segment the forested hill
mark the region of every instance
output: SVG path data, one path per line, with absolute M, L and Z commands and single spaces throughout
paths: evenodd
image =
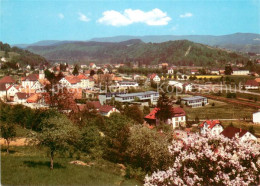
M 228 62 L 237 61 L 247 61 L 248 59 L 240 54 L 219 49 L 185 40 L 171 41 L 160 43 L 145 43 L 137 39 L 116 43 L 110 42 L 82 42 L 64 43 L 59 45 L 47 46 L 33 46 L 26 48 L 30 51 L 43 56 L 49 59 L 56 60 L 85 61 L 97 61 L 103 63 L 139 62 L 143 64 L 157 64 L 163 62 L 178 65 L 190 65 L 192 64 L 200 66 L 222 66 Z
M 21 66 L 29 65 L 34 66 L 35 66 L 43 64 L 48 64 L 47 60 L 43 57 L 37 54 L 35 54 L 27 50 L 21 49 L 17 47 L 12 47 L 8 44 L 0 42 L 0 57 L 2 57 L 6 58 L 7 62 L 3 65 L 2 64 L 2 68 L 9 68 L 7 67 L 15 68 L 17 63 Z

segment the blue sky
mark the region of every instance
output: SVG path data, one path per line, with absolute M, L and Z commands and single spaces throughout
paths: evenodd
M 145 0 L 141 1 L 133 0 L 55 0 L 0 0 L 0 16 L 1 20 L 0 25 L 0 40 L 12 44 L 31 43 L 43 40 L 87 40 L 96 37 L 104 37 L 120 35 L 223 35 L 239 32 L 246 33 L 260 33 L 260 0 L 201 0 L 197 1 L 193 0 Z

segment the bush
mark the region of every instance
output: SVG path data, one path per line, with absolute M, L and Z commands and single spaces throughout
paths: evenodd
M 126 173 L 125 177 L 128 179 L 135 179 L 140 181 L 144 181 L 143 180 L 146 174 L 143 170 L 142 172 L 142 168 L 138 167 L 140 168 L 133 168 L 129 165 L 127 165 L 126 169 Z
M 212 107 L 216 106 L 215 105 L 214 101 L 212 104 Z

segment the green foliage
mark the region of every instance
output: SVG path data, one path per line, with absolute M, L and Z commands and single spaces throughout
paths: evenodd
M 74 145 L 79 138 L 79 134 L 78 130 L 66 116 L 62 115 L 59 116 L 51 117 L 42 121 L 42 126 L 41 131 L 37 133 L 33 132 L 30 135 L 30 143 L 34 144 L 41 147 L 46 147 L 48 148 L 50 152 L 51 162 L 50 168 L 53 169 L 53 163 L 54 153 L 58 151 L 65 151 L 69 149 L 69 146 Z
M 9 145 L 11 140 L 16 136 L 16 132 L 15 127 L 13 124 L 9 123 L 0 122 L 1 126 L 1 134 L 2 138 L 4 138 L 6 140 L 7 144 L 7 153 L 9 153 Z
M 128 146 L 127 144 L 127 140 L 129 136 L 130 125 L 131 127 L 132 123 L 134 122 L 125 116 L 118 113 L 112 113 L 109 118 L 106 118 L 106 128 L 104 132 L 105 136 L 106 144 L 104 152 L 104 158 L 114 162 L 124 162 L 125 158 L 126 158 L 125 153 L 126 150 Z
M 143 112 L 144 116 L 148 115 L 150 112 L 150 107 L 148 106 L 144 106 L 143 108 Z
M 130 106 L 125 106 L 124 110 L 124 114 L 128 117 L 136 121 L 141 124 L 142 124 L 144 120 L 143 119 L 144 116 L 143 113 L 137 105 L 132 105 Z
M 78 75 L 79 73 L 78 69 L 79 70 L 78 64 L 77 66 L 76 64 L 72 73 L 74 76 Z
M 228 66 L 225 66 L 225 73 L 224 71 L 225 75 L 231 75 L 233 72 L 232 67 L 230 65 L 226 65 Z
M 228 92 L 226 96 L 228 98 L 236 98 L 236 96 L 237 98 L 236 93 L 232 93 Z
M 166 94 L 164 92 L 159 98 L 157 104 L 157 108 L 159 109 L 156 114 L 156 118 L 164 122 L 165 121 L 170 118 L 172 117 L 172 104 L 170 100 Z
M 131 128 L 130 136 L 128 140 L 128 144 L 127 153 L 129 157 L 130 161 L 133 166 L 137 168 L 140 167 L 144 170 L 147 171 L 155 171 L 158 169 L 165 169 L 169 166 L 170 166 L 171 161 L 170 154 L 168 150 L 168 145 L 170 144 L 171 138 L 164 134 L 159 134 L 156 130 L 152 130 L 146 127 L 136 125 Z
M 223 65 L 229 62 L 234 62 L 237 60 L 244 61 L 248 61 L 248 59 L 240 54 L 232 55 L 225 51 L 218 49 L 209 47 L 201 44 L 195 43 L 185 40 L 179 40 L 177 41 L 171 41 L 160 43 L 144 43 L 140 41 L 128 45 L 128 43 L 115 43 L 93 42 L 68 43 L 55 46 L 43 47 L 36 46 L 29 47 L 29 50 L 50 59 L 71 59 L 82 60 L 86 58 L 91 58 L 97 61 L 103 62 L 126 63 L 130 63 L 134 61 L 143 64 L 157 64 L 161 62 L 166 62 L 171 64 L 180 65 L 210 66 Z M 191 47 L 189 54 L 185 55 L 186 52 L 189 47 Z

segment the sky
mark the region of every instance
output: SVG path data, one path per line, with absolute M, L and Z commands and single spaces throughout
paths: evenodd
M 87 40 L 98 37 L 106 37 L 122 35 L 131 35 L 135 36 L 152 35 L 222 35 L 235 33 L 239 32 L 244 33 L 260 33 L 260 0 L 145 0 L 141 1 L 135 0 L 0 0 L 0 41 L 11 44 L 28 44 L 43 40 Z

